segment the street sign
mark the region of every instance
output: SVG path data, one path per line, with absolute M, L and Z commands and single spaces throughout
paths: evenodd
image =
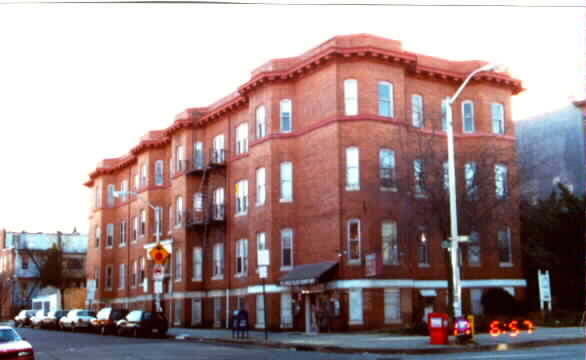
M 258 273 L 260 278 L 262 279 L 266 279 L 268 276 L 268 270 L 267 272 L 268 267 L 266 266 L 260 266 L 258 269 Z
M 158 280 L 163 280 L 164 278 L 164 265 L 160 264 L 155 264 L 153 268 L 153 278 L 155 281 Z
M 149 251 L 149 254 L 152 259 L 158 264 L 164 264 L 167 259 L 169 255 L 169 252 L 160 244 L 158 244 Z
M 270 265 L 270 263 L 269 250 L 265 250 L 258 250 L 258 266 L 266 266 Z
M 162 294 L 163 292 L 163 281 L 161 280 L 156 280 L 154 283 L 154 290 L 155 294 Z

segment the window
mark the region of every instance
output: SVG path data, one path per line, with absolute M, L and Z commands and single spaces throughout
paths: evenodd
M 282 202 L 289 202 L 293 201 L 293 167 L 291 162 L 282 162 L 280 165 L 280 181 L 281 179 L 280 200 Z
M 266 120 L 266 109 L 264 105 L 262 105 L 256 108 L 256 138 L 259 139 L 264 137 L 267 135 Z
M 164 160 L 157 160 L 155 163 L 155 185 L 161 186 L 164 182 Z
M 106 265 L 106 282 L 105 284 L 106 290 L 112 290 L 113 274 L 113 266 L 111 265 Z
M 181 196 L 176 197 L 175 216 L 175 226 L 177 227 L 181 227 L 183 223 L 183 200 Z
M 193 208 L 195 212 L 202 212 L 203 210 L 203 193 L 199 192 L 193 194 Z
M 100 186 L 96 186 L 95 189 L 95 206 L 96 208 L 100 208 L 101 206 L 101 199 L 102 197 L 101 192 L 101 188 Z
M 478 187 L 476 179 L 476 162 L 465 162 L 465 179 L 466 197 L 469 199 L 478 199 Z
M 144 209 L 143 208 L 140 212 L 140 229 L 139 227 L 140 232 L 139 234 L 141 237 L 145 235 L 146 233 L 146 210 Z
M 347 147 L 346 150 L 346 190 L 359 190 L 360 188 L 359 161 L 359 149 L 356 147 Z
M 248 152 L 248 125 L 247 123 L 243 123 L 236 128 L 236 144 L 235 153 L 236 155 L 243 154 Z
M 395 189 L 396 185 L 395 178 L 396 180 L 395 167 L 395 155 L 393 150 L 389 149 L 382 148 L 379 152 L 380 177 L 381 185 L 381 189 Z
M 184 149 L 183 145 L 177 145 L 175 148 L 175 158 L 176 162 L 175 169 L 176 167 L 176 172 L 183 172 L 185 169 L 185 165 L 184 167 L 185 161 L 185 156 Z
M 503 199 L 507 197 L 508 193 L 507 170 L 507 166 L 500 164 L 495 165 L 495 179 L 496 195 L 497 199 Z
M 182 251 L 178 248 L 175 253 L 175 263 L 174 261 L 175 267 L 175 281 L 178 281 L 182 280 Z
M 264 168 L 260 168 L 256 170 L 256 204 L 257 206 L 262 205 L 265 203 L 266 199 L 266 169 Z
M 512 258 L 511 237 L 510 230 L 508 227 L 507 229 L 498 231 L 497 235 L 499 262 L 501 266 L 508 266 L 512 265 Z
M 353 79 L 348 79 L 344 81 L 344 87 L 345 109 L 345 115 L 358 115 L 358 95 L 357 80 Z
M 99 265 L 95 265 L 94 276 L 96 283 L 96 289 L 99 289 L 100 287 L 100 272 Z
M 449 191 L 449 165 L 448 161 L 444 161 L 443 164 L 443 187 L 445 191 Z
M 145 188 L 148 184 L 148 168 L 147 164 L 143 164 L 141 167 L 140 188 Z
M 415 191 L 417 197 L 417 195 L 421 196 L 425 194 L 425 189 L 424 166 L 424 161 L 421 159 L 417 159 L 415 160 L 414 161 L 414 169 L 415 187 Z
M 96 248 L 100 248 L 100 243 L 101 229 L 98 224 L 97 226 L 96 224 L 95 231 L 95 246 Z
M 169 234 L 172 233 L 173 225 L 173 211 L 172 206 L 169 207 L 168 218 L 168 227 L 169 225 L 168 232 Z
M 467 100 L 462 102 L 462 110 L 463 132 L 466 133 L 471 133 L 475 131 L 474 107 L 474 102 Z
M 260 250 L 267 250 L 266 237 L 266 233 L 264 232 L 259 232 L 256 234 L 257 248 L 257 254 L 259 254 Z M 257 257 L 257 266 L 258 264 L 258 255 Z
M 121 184 L 121 193 L 122 191 L 121 197 L 121 201 L 125 202 L 128 198 L 128 180 L 123 180 Z
M 200 141 L 193 144 L 193 158 L 194 164 L 195 169 L 203 169 L 204 165 L 204 158 L 203 143 Z
M 110 207 L 114 206 L 115 202 L 114 194 L 115 190 L 115 185 L 111 184 L 109 184 L 108 187 L 108 198 L 107 203 L 108 201 L 108 206 Z
M 359 263 L 361 254 L 360 244 L 361 240 L 360 231 L 360 219 L 352 219 L 347 221 L 348 241 L 348 262 Z
M 223 220 L 224 218 L 224 188 L 218 188 L 214 190 L 213 195 L 213 218 L 216 220 Z
M 442 131 L 447 132 L 448 127 L 447 114 L 448 109 L 447 108 L 447 100 L 442 100 L 441 107 L 441 118 L 442 122 L 441 123 L 441 127 Z
M 480 266 L 480 237 L 478 232 L 471 232 L 469 236 L 469 241 L 467 247 L 468 266 Z
M 285 99 L 280 101 L 280 122 L 281 132 L 292 132 L 292 103 L 290 99 Z
M 358 325 L 363 324 L 363 306 L 362 289 L 349 289 L 349 325 Z
M 388 82 L 378 82 L 378 115 L 386 117 L 394 117 L 393 98 L 393 85 Z
M 264 296 L 261 294 L 257 294 L 256 297 L 256 327 L 259 328 L 264 328 L 265 326 L 264 318 L 265 312 L 264 314 L 265 309 L 264 304 Z
M 281 293 L 280 304 L 281 328 L 292 328 L 293 324 L 292 307 L 292 298 L 290 293 Z
M 483 289 L 470 289 L 471 314 L 476 315 L 482 315 L 483 311 L 482 310 L 482 305 L 481 301 L 483 292 Z
M 290 229 L 283 229 L 281 232 L 281 270 L 289 269 L 293 267 L 293 231 Z
M 202 302 L 201 298 L 193 298 L 192 301 L 192 325 L 197 325 L 201 324 L 202 320 Z
M 239 180 L 236 185 L 236 215 L 243 215 L 247 213 L 248 203 L 248 180 Z
M 224 161 L 224 136 L 225 135 L 222 134 L 215 136 L 213 140 L 213 153 L 211 161 L 214 163 L 223 163 Z
M 133 179 L 133 189 L 135 192 L 139 191 L 140 184 L 139 183 L 139 176 L 138 174 L 134 174 Z
M 224 268 L 224 248 L 223 244 L 219 243 L 221 244 L 215 244 L 213 248 L 214 253 L 213 254 L 214 263 L 213 272 L 213 278 L 215 279 L 219 279 L 223 278 Z
M 193 269 L 192 280 L 195 281 L 201 281 L 202 279 L 202 268 L 203 264 L 202 249 L 201 247 L 194 247 L 193 250 L 193 261 L 192 259 Z
M 397 223 L 392 221 L 386 221 L 382 223 L 382 244 L 383 264 L 388 265 L 399 265 L 399 249 L 397 229 Z
M 183 313 L 182 309 L 183 307 L 183 299 L 177 299 L 173 302 L 175 303 L 174 314 L 174 320 L 173 324 L 176 326 L 181 325 L 182 321 Z
M 145 279 L 145 259 L 142 255 L 140 258 L 139 256 L 139 274 L 138 278 L 139 284 L 143 284 L 143 283 Z
M 412 125 L 417 128 L 421 128 L 424 126 L 423 107 L 423 97 L 417 94 L 411 95 Z
M 505 133 L 504 124 L 504 113 L 503 104 L 496 103 L 492 103 L 491 106 L 492 125 L 493 133 L 498 134 L 503 134 Z
M 107 224 L 107 241 L 106 246 L 107 248 L 111 248 L 113 247 L 114 237 L 114 225 L 112 224 Z
M 419 266 L 430 266 L 429 240 L 426 231 L 424 227 L 419 227 L 416 237 L 417 245 L 417 260 Z
M 132 268 L 131 283 L 131 287 L 134 288 L 136 287 L 137 283 L 137 277 L 138 267 L 136 259 L 132 264 Z
M 241 239 L 236 242 L 236 275 L 244 275 L 247 273 L 248 265 L 248 243 L 247 239 Z
M 26 270 L 29 268 L 28 256 L 24 255 L 21 257 L 21 269 Z
M 125 287 L 125 283 L 126 269 L 125 264 L 120 264 L 119 267 L 119 289 L 124 289 Z
M 400 322 L 400 289 L 391 288 L 393 289 L 384 289 L 384 320 L 385 324 L 388 324 Z
M 138 225 L 139 219 L 136 215 L 133 219 L 133 236 L 132 241 L 135 242 L 136 242 L 138 235 Z

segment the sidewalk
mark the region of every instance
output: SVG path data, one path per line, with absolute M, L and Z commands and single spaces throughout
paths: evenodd
M 200 329 L 172 328 L 168 330 L 168 335 L 179 340 L 188 340 L 200 342 L 222 344 L 233 344 L 292 349 L 303 351 L 314 351 L 344 353 L 417 354 L 480 351 L 499 351 L 522 348 L 570 344 L 584 344 L 584 327 L 567 327 L 565 328 L 536 328 L 531 335 L 524 331 L 516 337 L 512 337 L 508 334 L 493 337 L 486 333 L 476 335 L 476 344 L 462 345 L 455 345 L 455 337 L 449 336 L 450 345 L 430 345 L 428 336 L 389 335 L 366 333 L 325 333 L 317 335 L 308 335 L 297 332 L 283 332 L 269 333 L 269 341 L 264 341 L 264 331 L 250 331 L 248 339 L 232 339 L 232 330 L 224 329 Z

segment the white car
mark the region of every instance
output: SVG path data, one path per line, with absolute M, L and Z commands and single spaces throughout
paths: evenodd
M 62 317 L 59 321 L 59 327 L 64 330 L 69 329 L 73 331 L 83 328 L 89 329 L 91 325 L 92 321 L 96 321 L 96 313 L 92 311 L 81 309 L 75 309 L 70 311 L 66 316 Z
M 0 326 L 0 359 L 8 359 L 31 360 L 35 360 L 34 351 L 30 343 L 26 341 L 12 328 L 5 326 Z

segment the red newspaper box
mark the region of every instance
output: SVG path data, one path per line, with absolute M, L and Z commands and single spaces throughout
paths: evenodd
M 448 315 L 443 313 L 432 313 L 434 312 L 428 314 L 428 326 L 430 338 L 430 344 L 443 345 L 448 344 L 448 335 L 449 331 L 448 324 Z

